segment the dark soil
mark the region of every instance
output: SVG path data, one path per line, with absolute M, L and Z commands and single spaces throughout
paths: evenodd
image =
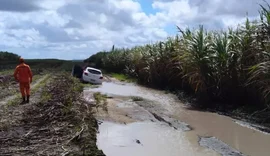
M 6 97 L 7 96 L 14 94 L 18 89 L 18 84 L 15 80 L 12 75 L 0 75 L 0 91 L 1 89 L 0 95 L 0 99 L 2 99 Z
M 40 98 L 39 102 L 31 104 L 17 106 L 17 108 L 13 107 L 14 112 L 18 112 L 11 115 L 14 117 L 9 120 L 3 121 L 0 124 L 6 126 L 0 126 L 0 155 L 25 155 L 29 156 L 40 155 L 53 155 L 57 156 L 62 155 L 75 155 L 104 156 L 103 152 L 99 150 L 96 145 L 96 134 L 98 125 L 92 114 L 91 108 L 82 100 L 81 93 L 83 89 L 78 80 L 72 78 L 67 74 L 60 74 L 53 77 L 49 83 L 44 88 L 39 90 Z M 9 108 L 6 112 L 11 112 Z

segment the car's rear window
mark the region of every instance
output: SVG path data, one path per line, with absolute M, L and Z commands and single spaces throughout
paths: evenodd
M 93 74 L 100 75 L 102 73 L 100 72 L 95 70 L 89 69 L 88 68 L 88 72 L 92 73 Z

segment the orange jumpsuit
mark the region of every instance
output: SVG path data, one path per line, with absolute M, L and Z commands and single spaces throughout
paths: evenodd
M 27 64 L 23 63 L 22 63 L 18 65 L 15 70 L 14 75 L 15 78 L 18 82 L 19 80 L 20 87 L 20 91 L 22 95 L 22 97 L 29 96 L 30 96 L 30 84 L 32 81 L 32 75 L 33 77 L 31 69 Z

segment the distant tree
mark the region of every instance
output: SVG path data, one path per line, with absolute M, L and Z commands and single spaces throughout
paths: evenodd
M 84 60 L 84 62 L 89 64 L 90 65 L 98 68 L 102 68 L 104 65 L 103 60 L 107 53 L 108 52 L 99 52 L 89 57 L 88 59 Z
M 1 63 L 3 61 L 17 61 L 18 60 L 20 56 L 19 55 L 8 52 L 4 52 L 0 51 L 0 59 Z

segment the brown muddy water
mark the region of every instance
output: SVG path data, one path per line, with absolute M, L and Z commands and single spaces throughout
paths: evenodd
M 97 119 L 101 121 L 99 127 L 99 131 L 97 145 L 108 156 L 182 156 L 216 156 L 220 155 L 227 156 L 270 156 L 270 135 L 259 131 L 253 128 L 246 123 L 224 116 L 218 114 L 187 109 L 183 103 L 171 94 L 166 94 L 162 91 L 150 89 L 132 84 L 111 82 L 104 82 L 99 88 L 85 89 L 85 98 L 88 99 L 93 92 L 100 92 L 114 98 L 108 100 L 108 114 L 97 113 Z M 143 100 L 131 100 L 134 96 L 143 98 Z

